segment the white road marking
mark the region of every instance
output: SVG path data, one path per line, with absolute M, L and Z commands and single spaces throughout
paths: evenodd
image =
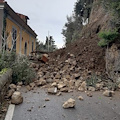
M 5 120 L 12 120 L 15 107 L 15 105 L 11 104 L 10 104 L 6 115 Z

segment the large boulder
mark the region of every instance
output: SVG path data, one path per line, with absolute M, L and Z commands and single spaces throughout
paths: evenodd
M 23 102 L 23 98 L 21 93 L 19 92 L 14 92 L 11 98 L 11 103 L 17 105 L 22 103 Z
M 63 105 L 64 110 L 65 109 L 70 108 L 74 108 L 75 106 L 75 100 L 71 98 L 70 99 L 66 101 Z

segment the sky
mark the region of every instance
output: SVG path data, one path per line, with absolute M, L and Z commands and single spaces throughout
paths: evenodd
M 29 26 L 35 31 L 38 36 L 38 40 L 45 42 L 46 36 L 48 36 L 48 31 L 50 36 L 54 36 L 53 37 L 55 41 L 55 44 L 60 48 L 64 45 L 63 36 L 61 33 L 64 26 L 65 22 L 67 22 L 66 17 L 68 15 L 70 16 L 72 13 L 74 6 L 74 5 L 77 0 L 6 0 L 7 2 L 11 7 L 14 11 L 28 16 L 31 19 L 28 22 Z

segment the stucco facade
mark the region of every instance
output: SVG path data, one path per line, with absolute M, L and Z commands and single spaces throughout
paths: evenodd
M 18 54 L 23 54 L 28 55 L 33 51 L 36 49 L 36 38 L 37 36 L 35 32 L 31 29 L 27 23 L 28 17 L 24 15 L 16 13 L 7 3 L 8 2 L 0 2 L 0 9 L 1 7 L 0 12 L 0 35 L 2 35 L 4 29 L 6 43 L 3 43 L 2 41 L 2 37 L 0 37 L 0 49 L 3 47 L 1 46 L 5 44 L 6 49 L 11 50 L 17 51 L 15 52 Z

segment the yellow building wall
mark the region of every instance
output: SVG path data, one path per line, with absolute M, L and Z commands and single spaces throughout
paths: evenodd
M 6 32 L 8 35 L 8 39 L 7 44 L 8 42 L 8 48 L 10 48 L 11 50 L 12 46 L 12 29 L 13 27 L 16 28 L 17 32 L 17 36 L 16 47 L 16 53 L 19 53 L 20 43 L 19 45 L 20 41 L 20 37 L 19 32 L 20 34 L 20 30 L 19 26 L 18 26 L 9 19 L 7 17 L 6 23 L 7 21 Z
M 34 51 L 35 49 L 36 39 L 25 30 L 23 28 L 21 32 L 20 30 L 21 30 L 19 26 L 11 20 L 10 20 L 8 17 L 6 21 L 7 23 L 6 29 L 8 36 L 8 48 L 10 48 L 11 50 L 12 44 L 12 29 L 13 27 L 16 28 L 17 32 L 17 36 L 16 47 L 16 53 L 19 54 L 20 52 L 20 31 L 22 35 L 21 46 L 21 54 L 24 54 L 25 50 L 25 41 L 27 44 L 27 54 L 28 56 L 31 51 L 32 53 L 32 41 L 34 41 Z

